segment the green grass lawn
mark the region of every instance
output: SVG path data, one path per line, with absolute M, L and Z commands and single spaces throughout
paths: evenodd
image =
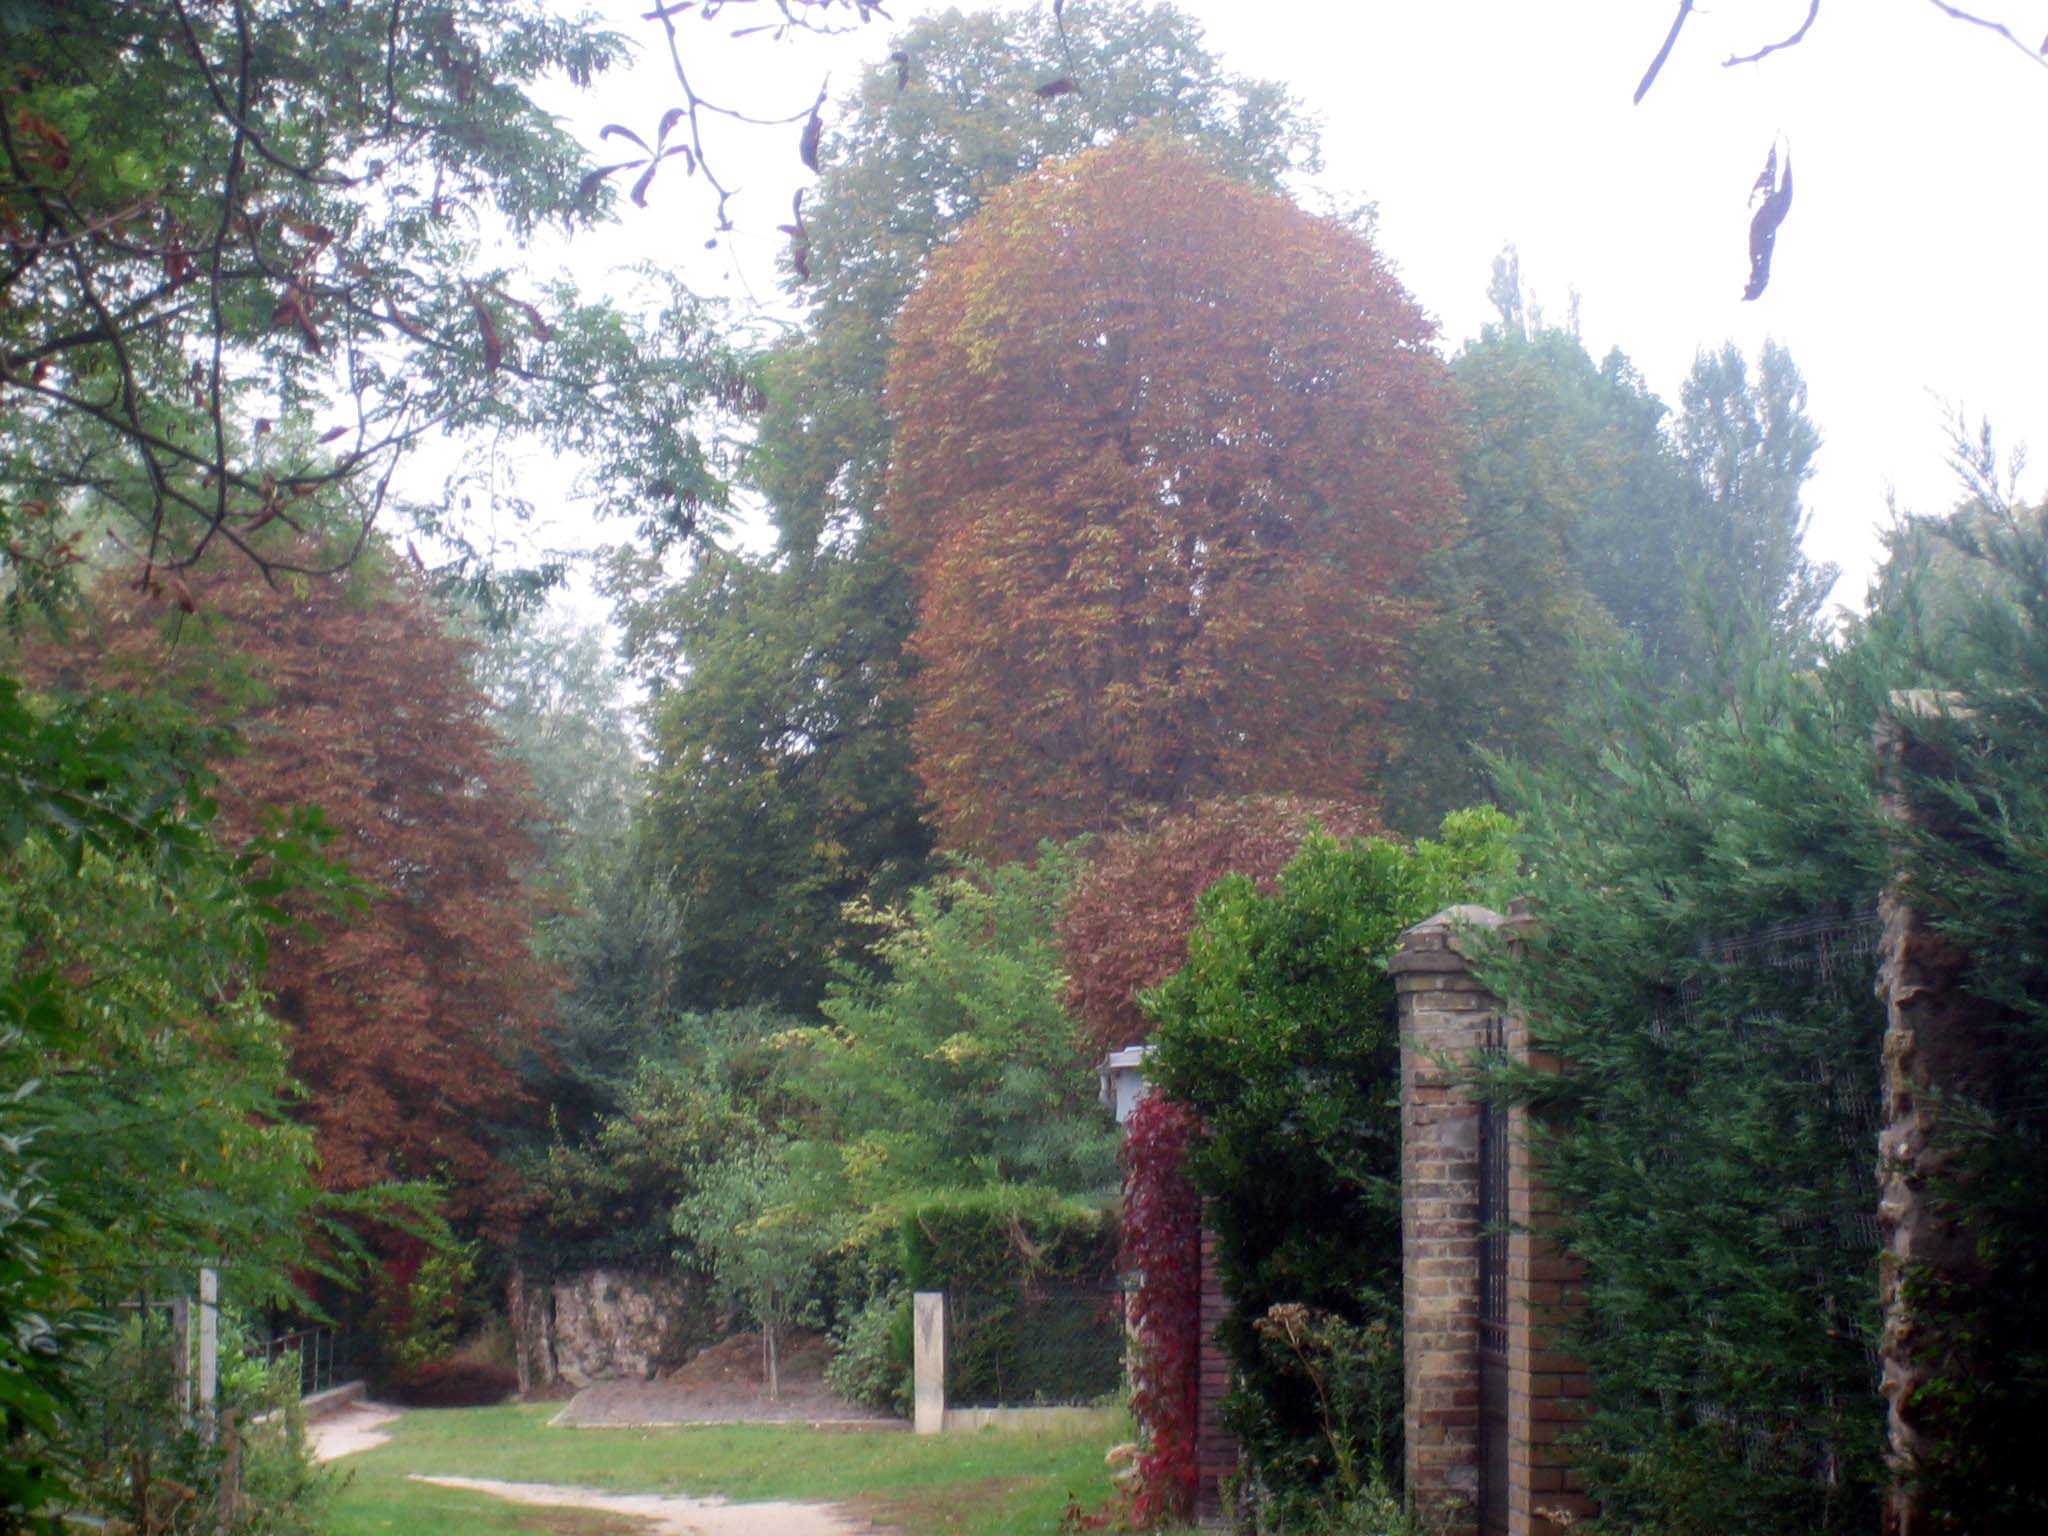
M 628 1519 L 599 1512 L 545 1509 L 407 1480 L 414 1473 L 558 1483 L 617 1492 L 719 1495 L 738 1500 L 787 1499 L 841 1503 L 867 1519 L 899 1527 L 910 1536 L 1051 1536 L 1070 1495 L 1091 1510 L 1108 1497 L 1107 1437 L 1098 1431 L 997 1431 L 920 1437 L 898 1430 L 821 1430 L 785 1425 L 660 1429 L 567 1429 L 548 1425 L 559 1405 L 542 1404 L 487 1409 L 416 1411 L 396 1422 L 391 1443 L 334 1464 L 350 1478 L 334 1504 L 328 1528 L 332 1536 L 617 1536 L 645 1529 Z

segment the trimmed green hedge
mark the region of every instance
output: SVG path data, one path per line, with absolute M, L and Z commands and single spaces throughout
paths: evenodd
M 947 1401 L 956 1405 L 1086 1401 L 1117 1390 L 1121 1379 L 1121 1321 L 1115 1310 L 1116 1260 L 1120 1237 L 1115 1205 L 1083 1202 L 1033 1186 L 999 1186 L 934 1196 L 912 1208 L 903 1221 L 903 1270 L 915 1290 L 943 1290 L 948 1294 Z M 907 1326 L 901 1330 L 906 1363 L 910 1340 Z

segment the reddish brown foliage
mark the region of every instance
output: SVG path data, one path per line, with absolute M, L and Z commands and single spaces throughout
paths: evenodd
M 1200 894 L 1227 872 L 1242 872 L 1269 889 L 1312 823 L 1341 838 L 1365 837 L 1379 830 L 1377 817 L 1363 805 L 1272 796 L 1203 801 L 1169 814 L 1153 830 L 1110 836 L 1076 884 L 1061 918 L 1060 940 L 1068 975 L 1066 1002 L 1095 1046 L 1108 1051 L 1143 1040 L 1151 1026 L 1135 1002 L 1136 993 L 1161 982 L 1186 963 L 1188 934 Z
M 273 935 L 265 985 L 293 1031 L 293 1070 L 309 1091 L 303 1114 L 317 1129 L 323 1184 L 345 1190 L 388 1179 L 440 1178 L 450 1186 L 449 1212 L 504 1232 L 518 1206 L 518 1182 L 492 1149 L 489 1126 L 517 1114 L 525 1099 L 514 1061 L 537 1046 L 551 1010 L 552 980 L 530 956 L 531 903 L 521 877 L 534 852 L 526 829 L 543 815 L 521 768 L 501 757 L 460 643 L 446 633 L 410 573 L 392 569 L 371 550 L 349 576 L 300 579 L 273 589 L 245 562 L 221 559 L 190 573 L 197 615 L 165 628 L 166 607 L 111 581 L 101 595 L 110 612 L 95 649 L 69 648 L 49 669 L 140 688 L 176 687 L 235 728 L 242 749 L 219 764 L 222 831 L 231 841 L 259 826 L 265 808 L 317 804 L 340 833 L 331 852 L 376 890 L 364 912 Z
M 1428 348 L 1432 327 L 1359 234 L 1221 175 L 1176 142 L 1153 136 L 1086 153 L 997 192 L 940 252 L 898 321 L 886 400 L 898 423 L 883 514 L 915 577 L 919 606 L 914 748 L 943 839 L 993 856 L 1024 853 L 1041 837 L 1120 825 L 1196 796 L 1262 790 L 1353 797 L 1362 785 L 1383 703 L 1396 688 L 1400 641 L 1419 615 L 1409 593 L 1419 558 L 1445 537 L 1456 516 L 1447 370 Z

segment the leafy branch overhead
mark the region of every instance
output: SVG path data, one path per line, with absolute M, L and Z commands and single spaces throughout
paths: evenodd
M 139 585 L 184 599 L 181 572 L 223 546 L 268 572 L 314 572 L 352 561 L 385 507 L 397 504 L 447 548 L 461 537 L 436 506 L 405 506 L 399 465 L 418 444 L 533 431 L 589 463 L 599 512 L 645 508 L 654 482 L 701 507 L 721 496 L 703 425 L 746 404 L 732 367 L 682 294 L 659 325 L 520 275 L 518 249 L 546 229 L 572 234 L 611 216 L 610 177 L 634 168 L 629 199 L 644 206 L 660 165 L 704 169 L 687 108 L 672 109 L 649 137 L 618 123 L 601 135 L 639 153 L 598 167 L 532 93 L 549 76 L 586 89 L 626 58 L 627 42 L 534 0 L 479 6 L 458 0 L 312 0 L 288 6 L 272 0 L 138 0 L 135 4 L 38 7 L 9 35 L 0 109 L 0 553 L 14 590 L 57 599 L 84 562 L 77 521 L 108 527 L 137 561 Z M 326 544 L 271 544 L 256 536 L 271 523 L 330 534 Z M 495 488 L 496 510 L 519 513 L 516 496 Z

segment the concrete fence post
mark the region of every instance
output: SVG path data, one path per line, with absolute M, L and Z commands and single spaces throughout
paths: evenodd
M 196 1405 L 203 1432 L 211 1439 L 214 1432 L 214 1415 L 218 1396 L 219 1374 L 219 1271 L 211 1265 L 199 1269 L 197 1298 L 198 1346 Z
M 945 1427 L 945 1354 L 946 1350 L 945 1295 L 942 1291 L 919 1291 L 914 1293 L 913 1364 L 914 1407 L 914 1432 L 921 1435 L 942 1433 Z

